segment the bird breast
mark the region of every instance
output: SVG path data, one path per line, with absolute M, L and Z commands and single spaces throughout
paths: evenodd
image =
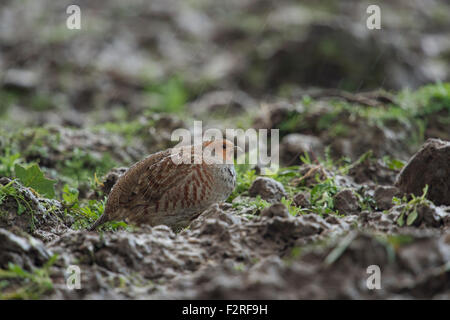
M 219 165 L 218 171 L 220 172 L 217 179 L 217 186 L 220 190 L 221 188 L 222 193 L 226 195 L 226 196 L 225 200 L 231 193 L 234 190 L 236 182 L 236 174 L 235 170 L 234 165 Z

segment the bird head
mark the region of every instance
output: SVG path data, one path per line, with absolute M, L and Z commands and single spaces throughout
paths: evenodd
M 205 161 L 211 158 L 211 157 L 215 159 L 215 163 L 226 164 L 234 164 L 234 157 L 235 151 L 239 150 L 243 151 L 240 147 L 236 146 L 230 141 L 226 139 L 218 139 L 211 141 L 206 141 L 203 143 L 204 157 L 206 157 Z

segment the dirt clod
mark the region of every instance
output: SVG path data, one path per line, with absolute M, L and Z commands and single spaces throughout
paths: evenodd
M 270 217 L 268 218 L 276 217 L 280 217 L 285 218 L 289 217 L 289 213 L 288 210 L 285 205 L 281 204 L 282 203 L 278 203 L 270 206 L 271 207 L 266 208 L 261 212 L 260 216 L 263 217 Z
M 349 215 L 353 214 L 357 214 L 359 207 L 358 200 L 352 190 L 348 189 L 344 189 L 336 194 L 334 197 L 334 202 L 336 210 L 337 209 L 340 214 Z
M 52 255 L 42 242 L 32 237 L 28 238 L 19 236 L 0 227 L 0 268 L 4 269 L 7 268 L 9 263 L 15 264 L 25 269 L 30 270 L 37 266 L 42 266 Z
M 262 177 L 258 177 L 252 184 L 249 190 L 249 195 L 253 197 L 259 196 L 263 199 L 271 203 L 274 203 L 281 200 L 286 194 L 284 187 L 281 183 L 270 178 Z
M 374 197 L 376 202 L 377 207 L 381 210 L 386 210 L 390 209 L 393 205 L 392 200 L 394 196 L 398 196 L 400 195 L 400 191 L 395 187 L 389 186 L 380 186 L 375 189 L 374 193 Z
M 294 196 L 293 200 L 295 205 L 299 207 L 304 207 L 306 208 L 310 206 L 310 193 L 308 192 L 300 192 Z
M 396 185 L 402 192 L 418 196 L 422 195 L 424 187 L 428 184 L 428 189 L 427 198 L 431 200 L 437 205 L 450 205 L 450 142 L 437 139 L 428 139 L 416 154 L 411 158 L 406 166 L 402 170 L 398 176 L 396 181 Z

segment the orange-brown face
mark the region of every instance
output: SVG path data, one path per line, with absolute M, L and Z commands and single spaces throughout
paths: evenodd
M 234 145 L 232 142 L 226 139 L 218 139 L 220 140 L 208 141 L 204 142 L 203 144 L 204 150 L 207 149 L 207 151 L 213 151 L 215 155 L 219 155 L 215 157 L 220 160 L 223 164 L 227 163 L 231 163 L 232 165 L 234 158 L 234 149 L 235 151 Z

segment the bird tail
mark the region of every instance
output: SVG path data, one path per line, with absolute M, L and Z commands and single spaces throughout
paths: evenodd
M 88 231 L 93 231 L 98 227 L 104 223 L 108 221 L 107 216 L 104 212 L 94 223 L 93 225 L 88 228 Z

